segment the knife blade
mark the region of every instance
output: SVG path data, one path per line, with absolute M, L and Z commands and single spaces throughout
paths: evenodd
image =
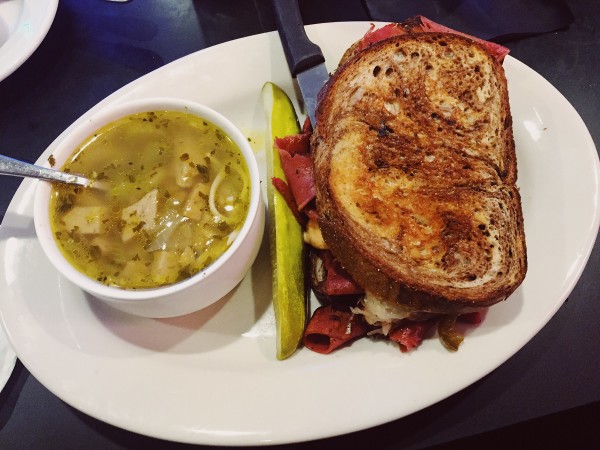
M 315 113 L 318 101 L 318 93 L 329 78 L 329 74 L 324 63 L 325 59 L 319 46 L 310 41 L 305 31 L 297 0 L 272 0 L 277 27 L 291 75 L 295 78 L 300 89 L 306 112 L 313 126 L 316 124 Z

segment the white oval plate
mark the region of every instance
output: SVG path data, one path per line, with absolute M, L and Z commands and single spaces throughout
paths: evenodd
M 58 0 L 0 0 L 0 82 L 12 73 L 35 51 L 46 35 L 54 19 L 58 5 Z
M 34 182 L 25 181 L 15 195 L 0 229 L 0 306 L 4 327 L 21 361 L 44 386 L 70 405 L 98 419 L 135 432 L 169 440 L 203 444 L 236 445 L 295 442 L 343 434 L 398 419 L 448 397 L 486 375 L 519 350 L 546 324 L 573 288 L 589 257 L 598 229 L 600 188 L 598 155 L 586 127 L 572 106 L 543 77 L 510 56 L 505 63 L 511 94 L 530 268 L 524 283 L 509 300 L 492 308 L 483 324 L 468 334 L 458 353 L 448 353 L 436 339 L 427 340 L 413 353 L 403 354 L 393 345 L 364 339 L 327 357 L 302 349 L 287 361 L 276 361 L 268 250 L 264 246 L 251 272 L 232 295 L 201 312 L 176 319 L 153 320 L 127 316 L 99 304 L 59 276 L 44 257 L 36 240 L 31 217 Z M 96 106 L 147 96 L 177 96 L 204 103 L 230 117 L 251 138 L 264 169 L 264 120 L 260 92 L 264 81 L 273 81 L 293 95 L 294 91 L 277 33 L 268 33 L 222 44 L 182 58 L 126 86 Z M 307 33 L 323 49 L 331 71 L 345 48 L 367 31 L 368 23 L 341 23 L 310 26 Z M 39 159 L 44 161 L 52 151 L 52 145 Z M 361 408 L 347 408 L 350 399 Z

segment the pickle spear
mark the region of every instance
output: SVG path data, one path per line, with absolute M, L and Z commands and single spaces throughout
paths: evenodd
M 267 186 L 269 221 L 269 238 L 273 280 L 273 301 L 276 324 L 276 357 L 280 360 L 286 359 L 295 352 L 302 338 L 305 326 L 307 305 L 303 266 L 304 249 L 302 229 L 283 197 L 274 187 L 271 181 L 274 176 L 288 182 L 281 166 L 280 156 L 274 145 L 274 138 L 300 133 L 300 127 L 293 105 L 286 93 L 273 83 L 267 82 L 262 89 L 262 96 L 267 122 Z

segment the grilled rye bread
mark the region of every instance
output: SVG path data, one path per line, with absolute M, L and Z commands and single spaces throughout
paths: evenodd
M 507 298 L 524 279 L 527 265 L 525 240 L 519 191 L 516 186 L 517 170 L 506 79 L 502 67 L 483 46 L 467 38 L 447 33 L 417 33 L 388 38 L 353 55 L 340 66 L 321 93 L 316 125 L 311 140 L 320 228 L 326 243 L 345 268 L 369 295 L 402 309 L 449 314 L 455 314 L 494 304 Z

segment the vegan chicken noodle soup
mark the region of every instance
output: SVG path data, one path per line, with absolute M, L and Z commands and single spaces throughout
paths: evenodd
M 81 144 L 62 167 L 64 171 L 81 174 L 103 182 L 108 188 L 104 190 L 56 184 L 52 189 L 50 212 L 53 232 L 63 254 L 79 271 L 104 284 L 130 289 L 143 289 L 176 283 L 202 270 L 214 261 L 230 246 L 244 223 L 249 208 L 250 188 L 248 171 L 244 158 L 235 143 L 218 127 L 195 115 L 176 111 L 153 111 L 127 116 L 105 126 Z

